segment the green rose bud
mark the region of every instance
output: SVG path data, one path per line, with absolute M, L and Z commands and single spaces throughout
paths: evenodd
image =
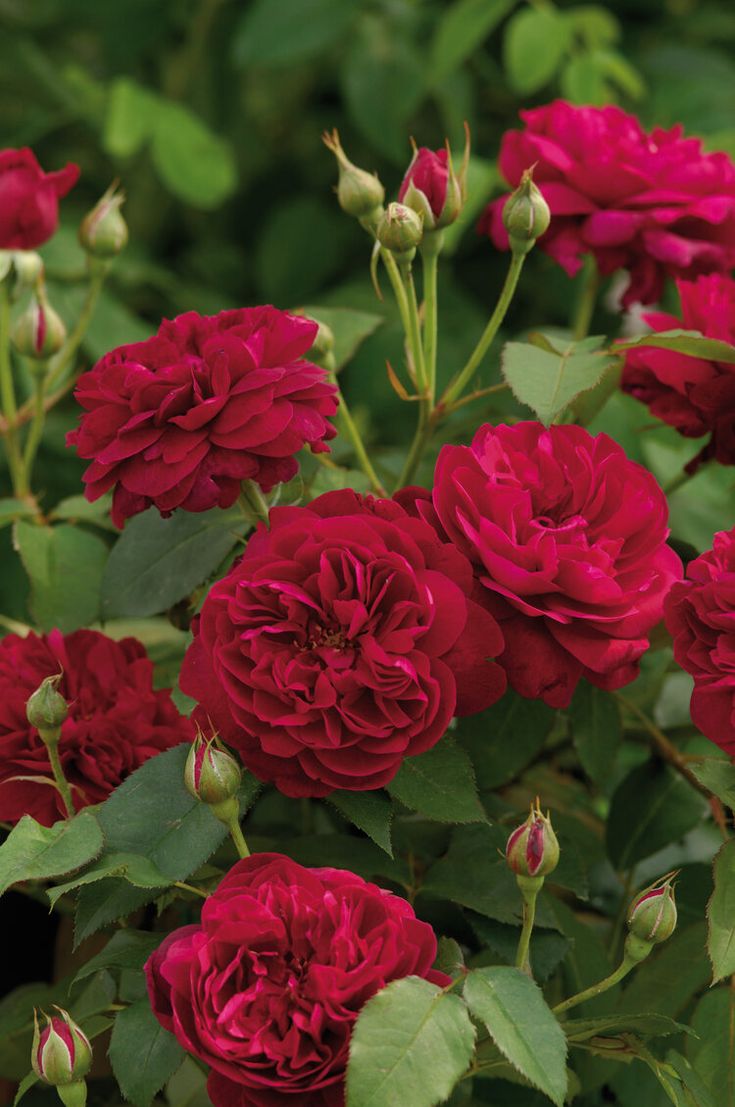
M 59 1007 L 55 1007 L 58 1014 L 50 1016 L 42 1012 L 47 1023 L 43 1029 L 39 1028 L 38 1013 L 34 1009 L 34 1031 L 31 1062 L 33 1070 L 42 1081 L 53 1086 L 66 1086 L 82 1082 L 92 1063 L 92 1050 L 88 1038 L 67 1012 Z
M 559 845 L 548 814 L 544 816 L 541 812 L 538 797 L 526 821 L 510 834 L 506 846 L 506 858 L 509 866 L 518 877 L 543 878 L 553 871 L 557 866 L 560 854 Z
M 186 788 L 193 797 L 210 806 L 216 817 L 227 824 L 234 818 L 238 818 L 239 806 L 237 795 L 241 784 L 242 772 L 240 764 L 221 744 L 216 735 L 206 740 L 200 731 L 195 738 L 186 761 L 184 779 Z
M 84 218 L 79 229 L 79 241 L 86 252 L 96 259 L 109 260 L 118 255 L 128 242 L 128 228 L 120 210 L 125 198 L 124 193 L 116 191 L 117 182 L 113 182 L 95 206 Z
M 64 674 L 60 673 L 45 678 L 26 703 L 26 717 L 31 726 L 36 727 L 44 742 L 53 741 L 58 741 L 61 728 L 68 715 L 68 706 L 67 702 L 58 690 L 58 686 Z
M 60 350 L 66 340 L 66 327 L 58 314 L 51 306 L 40 286 L 32 296 L 29 304 L 13 325 L 11 332 L 11 339 L 14 346 L 20 354 L 36 362 L 45 361 Z
M 377 223 L 385 196 L 385 189 L 378 177 L 359 168 L 349 161 L 341 145 L 338 132 L 334 130 L 323 134 L 323 142 L 336 157 L 339 169 L 339 179 L 337 187 L 337 195 L 340 206 L 347 214 L 371 223 Z
M 517 254 L 526 254 L 531 250 L 537 240 L 548 229 L 551 219 L 550 209 L 539 189 L 534 183 L 531 176 L 532 170 L 525 170 L 519 185 L 506 201 L 502 215 L 504 225 L 508 233 L 511 250 Z
M 671 873 L 648 887 L 635 898 L 629 907 L 627 921 L 630 934 L 645 942 L 656 944 L 667 940 L 673 933 L 677 924 L 677 912 L 673 880 L 677 873 Z
M 409 206 L 396 202 L 389 204 L 381 218 L 377 228 L 377 238 L 382 246 L 398 256 L 405 257 L 408 253 L 412 257 L 423 236 L 423 218 Z

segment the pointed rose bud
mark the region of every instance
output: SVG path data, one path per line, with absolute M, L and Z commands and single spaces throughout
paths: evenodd
M 37 1076 L 46 1083 L 57 1087 L 80 1083 L 91 1067 L 92 1051 L 88 1038 L 67 1012 L 61 1008 L 55 1007 L 58 1014 L 50 1016 L 42 1012 L 46 1021 L 44 1029 L 39 1029 L 38 1014 L 34 1009 L 34 1033 L 32 1049 L 32 1067 Z
M 537 798 L 525 823 L 512 832 L 506 844 L 506 858 L 509 866 L 518 877 L 544 878 L 555 869 L 558 863 L 560 852 L 558 842 L 549 817 L 542 814 Z
M 503 208 L 502 217 L 504 225 L 508 233 L 511 250 L 517 254 L 523 255 L 530 251 L 538 238 L 544 234 L 550 225 L 551 215 L 549 207 L 542 194 L 533 181 L 532 168 L 524 171 L 520 184 L 507 200 Z
M 38 362 L 45 361 L 60 350 L 66 340 L 66 328 L 58 313 L 51 307 L 43 289 L 39 286 L 32 296 L 29 304 L 15 322 L 11 331 L 11 339 L 14 346 L 21 355 Z
M 455 174 L 448 140 L 444 149 L 434 151 L 425 147 L 417 148 L 414 143 L 414 154 L 399 190 L 399 200 L 414 210 L 423 217 L 424 227 L 429 230 L 439 230 L 454 222 L 462 209 L 466 196 L 466 180 L 470 145 L 469 130 L 465 125 L 466 143 L 459 174 Z
M 102 260 L 110 260 L 122 251 L 128 240 L 128 228 L 120 210 L 125 198 L 124 193 L 116 191 L 118 182 L 113 182 L 90 212 L 84 218 L 79 229 L 79 241 L 86 252 L 93 257 Z
M 337 159 L 339 170 L 339 179 L 337 189 L 338 202 L 343 211 L 352 216 L 372 224 L 377 223 L 385 196 L 385 189 L 377 176 L 359 168 L 349 161 L 341 145 L 338 132 L 334 130 L 330 132 L 325 132 L 322 137 L 324 143 Z
M 327 324 L 311 316 L 307 316 L 318 325 L 317 334 L 312 345 L 304 357 L 330 371 L 334 371 L 334 350 L 335 340 L 333 331 Z
M 64 674 L 60 673 L 45 678 L 36 690 L 26 702 L 26 717 L 31 726 L 36 727 L 44 742 L 58 742 L 61 728 L 68 715 L 68 704 L 58 690 L 58 686 Z
M 410 207 L 400 203 L 394 202 L 389 204 L 382 216 L 377 228 L 377 238 L 381 245 L 398 256 L 410 255 L 409 261 L 413 256 L 417 247 L 421 241 L 423 233 L 423 218 Z
M 673 933 L 677 924 L 677 912 L 673 880 L 677 873 L 671 873 L 655 882 L 639 894 L 630 905 L 627 917 L 627 922 L 630 933 L 642 941 L 655 944 L 666 941 Z
M 44 264 L 39 254 L 34 251 L 15 251 L 12 255 L 12 263 L 16 281 L 16 293 L 20 294 L 21 290 L 34 288 L 44 273 Z
M 185 785 L 190 794 L 198 800 L 211 806 L 217 806 L 236 797 L 241 783 L 242 771 L 238 762 L 221 744 L 215 734 L 207 740 L 200 731 L 192 744 L 185 767 Z

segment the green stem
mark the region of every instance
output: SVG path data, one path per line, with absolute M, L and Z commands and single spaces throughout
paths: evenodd
M 47 749 L 53 775 L 66 809 L 66 817 L 71 818 L 76 813 L 69 784 L 65 776 L 58 752 L 58 741 L 48 742 L 44 740 Z
M 402 471 L 397 482 L 396 490 L 411 484 L 415 476 L 416 471 L 431 437 L 435 424 L 431 417 L 427 415 L 424 405 L 422 404 L 419 409 L 419 419 L 412 443 Z
M 351 441 L 356 456 L 363 471 L 368 478 L 374 491 L 381 496 L 385 495 L 385 490 L 373 466 L 368 454 L 360 432 L 353 418 L 346 400 L 334 374 L 332 372 L 331 379 L 338 389 L 339 406 L 338 413 L 338 418 L 342 423 Z
M 557 1005 L 552 1009 L 554 1014 L 558 1015 L 588 1000 L 596 997 L 618 984 L 635 966 L 638 962 L 626 957 L 612 974 L 595 984 L 580 992 Z
M 24 476 L 24 487 L 27 492 L 32 486 L 32 471 L 36 455 L 41 439 L 45 418 L 45 409 L 44 405 L 46 381 L 44 376 L 36 376 L 34 380 L 34 399 L 33 416 L 30 429 L 26 440 L 23 460 Z
M 418 303 L 412 271 L 412 265 L 408 263 L 400 268 L 407 295 L 408 311 L 408 329 L 407 336 L 410 353 L 415 372 L 417 389 L 420 397 L 420 403 L 426 406 L 428 402 L 428 381 L 423 348 L 419 318 Z
M 206 899 L 208 898 L 206 893 L 192 885 L 182 881 L 174 881 L 174 886 L 178 888 L 189 892 L 201 898 Z
M 233 818 L 228 825 L 229 832 L 237 850 L 239 857 L 243 859 L 250 857 L 250 852 L 242 832 L 238 818 Z
M 509 269 L 499 298 L 489 321 L 478 343 L 465 366 L 448 386 L 440 401 L 440 407 L 447 408 L 460 396 L 478 368 L 494 339 L 504 319 L 515 292 L 526 255 L 513 253 L 511 259 Z
M 516 956 L 516 966 L 528 975 L 532 975 L 529 955 L 530 941 L 535 919 L 536 903 L 536 895 L 524 899 L 523 910 L 523 923 Z
M 578 303 L 572 328 L 574 341 L 582 341 L 588 334 L 600 285 L 600 274 L 594 261 L 591 257 L 588 262 L 586 271 L 583 281 L 583 285 Z
M 49 390 L 63 378 L 86 334 L 93 315 L 109 268 L 109 263 L 91 261 L 90 280 L 87 291 L 87 295 L 78 319 L 62 348 L 50 361 L 50 369 L 46 383 Z
M 6 423 L 5 434 L 5 448 L 13 489 L 16 495 L 23 495 L 23 465 L 16 433 L 15 421 L 17 413 L 10 352 L 10 299 L 7 281 L 2 280 L 0 284 L 0 403 Z
M 255 525 L 259 521 L 269 524 L 269 507 L 258 485 L 249 478 L 242 481 L 239 502 L 242 511 Z
M 443 243 L 443 232 L 426 232 L 421 249 L 423 272 L 424 320 L 424 354 L 430 403 L 433 407 L 436 389 L 436 372 L 438 321 L 438 298 L 437 287 L 438 257 Z
M 410 331 L 409 306 L 405 287 L 396 261 L 391 252 L 381 247 L 380 254 L 386 269 L 396 300 L 403 329 L 407 339 Z

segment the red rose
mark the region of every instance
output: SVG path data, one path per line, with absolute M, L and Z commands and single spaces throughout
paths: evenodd
M 190 312 L 161 324 L 155 338 L 108 352 L 79 382 L 74 395 L 85 410 L 78 428 L 66 437 L 84 459 L 94 459 L 84 474 L 87 499 L 94 500 L 115 485 L 112 516 L 116 524 L 154 504 L 164 516 L 179 508 L 196 512 L 233 505 L 244 479 L 254 479 L 264 491 L 292 478 L 299 468 L 294 456 L 307 443 L 315 453 L 329 450 L 325 443 L 337 433 L 327 419 L 337 411 L 336 391 L 323 369 L 303 359 L 319 330 L 315 322 L 267 306 L 222 312 L 209 318 Z
M 691 718 L 702 733 L 730 755 L 735 755 L 735 528 L 715 535 L 713 548 L 688 564 L 685 580 L 674 584 L 667 598 L 665 608 L 666 625 L 673 638 L 675 660 L 680 666 L 694 678 L 694 688 L 691 699 Z
M 499 166 L 512 188 L 519 184 L 524 170 L 534 166 L 534 178 L 552 213 L 551 227 L 538 242 L 571 276 L 579 270 L 583 255 L 592 253 L 603 275 L 622 268 L 630 272 L 630 282 L 622 302 L 654 303 L 660 296 L 666 276 L 690 277 L 709 272 L 725 272 L 735 266 L 735 164 L 723 153 L 703 153 L 700 139 L 684 138 L 681 127 L 645 133 L 637 119 L 616 107 L 578 107 L 560 100 L 520 114 L 526 130 L 507 132 L 502 139 Z M 508 248 L 507 234 L 501 221 L 505 196 L 488 206 L 477 230 L 489 234 L 499 248 Z
M 69 192 L 79 177 L 79 166 L 69 163 L 65 168 L 48 174 L 44 173 L 30 148 L 0 150 L 0 250 L 30 250 L 42 245 L 55 233 L 58 225 L 58 200 Z
M 505 668 L 509 683 L 523 696 L 540 698 L 553 707 L 566 707 L 581 676 L 602 688 L 615 690 L 634 679 L 652 627 L 661 619 L 664 595 L 681 573 L 680 561 L 667 544 L 667 502 L 655 479 L 643 467 L 628 460 L 621 447 L 604 434 L 594 437 L 581 427 L 568 425 L 545 428 L 537 422 L 522 422 L 514 426 L 481 426 L 470 446 L 446 446 L 439 452 L 432 503 L 446 534 L 475 564 L 491 611 L 500 622 L 506 646 L 498 661 Z M 417 507 L 426 515 L 426 506 L 418 500 Z
M 259 854 L 237 863 L 203 905 L 200 925 L 186 926 L 170 934 L 145 965 L 150 1001 L 158 1021 L 190 1052 L 211 1066 L 208 1091 L 214 1107 L 343 1107 L 345 1072 L 352 1026 L 365 1002 L 392 980 L 415 974 L 443 986 L 450 980 L 431 968 L 436 955 L 436 939 L 430 926 L 418 920 L 408 902 L 346 871 L 327 868 L 309 870 L 278 854 Z
M 380 788 L 394 777 L 405 757 L 426 751 L 441 739 L 453 715 L 479 711 L 499 698 L 506 684 L 501 670 L 488 660 L 502 651 L 502 637 L 494 620 L 470 598 L 474 580 L 470 563 L 421 520 L 412 517 L 393 501 L 364 498 L 347 490 L 323 495 L 306 507 L 276 508 L 271 513 L 271 530 L 261 526 L 228 576 L 213 586 L 203 607 L 197 633 L 184 661 L 180 687 L 200 702 L 202 725 L 211 719 L 227 743 L 238 749 L 248 769 L 292 796 L 322 796 L 336 789 L 365 790 Z
M 66 636 L 56 629 L 44 637 L 31 633 L 25 639 L 12 634 L 0 639 L 0 820 L 13 823 L 27 813 L 46 826 L 65 816 L 60 794 L 48 781 L 53 777 L 47 752 L 36 730 L 26 720 L 26 702 L 45 677 L 64 671 L 58 690 L 69 703 L 69 716 L 63 724 L 58 749 L 64 772 L 71 786 L 77 808 L 104 801 L 114 788 L 151 756 L 192 738 L 192 726 L 172 704 L 169 690 L 153 690 L 153 667 L 141 644 L 132 638 L 115 641 L 96 631 L 80 630 Z
M 455 221 L 461 209 L 463 201 L 464 166 L 460 173 L 461 180 L 454 174 L 448 148 L 434 151 L 425 147 L 417 148 L 399 189 L 398 199 L 422 215 L 425 228 L 440 229 Z
M 623 390 L 646 404 L 653 415 L 674 427 L 685 437 L 700 437 L 710 433 L 710 441 L 687 467 L 691 472 L 704 460 L 713 457 L 723 464 L 735 464 L 735 365 L 679 354 L 670 350 L 641 347 L 627 352 L 622 382 Z M 735 281 L 726 276 L 710 275 L 693 282 L 677 281 L 682 310 L 682 319 L 660 312 L 643 315 L 644 320 L 656 331 L 682 327 L 700 331 L 708 337 L 735 344 Z

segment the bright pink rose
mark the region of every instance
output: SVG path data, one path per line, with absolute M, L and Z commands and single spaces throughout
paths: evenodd
M 140 642 L 130 637 L 117 642 L 94 630 L 79 630 L 65 637 L 57 629 L 42 637 L 32 633 L 23 638 L 10 634 L 0 640 L 0 820 L 13 823 L 27 813 L 46 826 L 66 815 L 59 793 L 51 783 L 52 773 L 47 751 L 37 732 L 26 720 L 26 702 L 45 677 L 64 671 L 59 690 L 69 704 L 69 715 L 63 725 L 58 750 L 77 808 L 102 802 L 124 779 L 151 756 L 193 738 L 192 725 L 176 709 L 167 690 L 153 690 L 153 666 Z
M 58 225 L 58 200 L 69 192 L 79 178 L 79 166 L 70 163 L 60 170 L 47 174 L 43 172 L 32 151 L 28 148 L 0 150 L 0 250 L 30 250 L 42 245 L 55 233 Z
M 222 312 L 205 318 L 192 311 L 161 324 L 155 338 L 112 350 L 81 378 L 74 394 L 85 411 L 78 428 L 66 437 L 84 459 L 94 459 L 84 474 L 87 499 L 94 501 L 114 485 L 112 520 L 121 527 L 125 519 L 154 504 L 164 516 L 179 508 L 196 512 L 233 505 L 244 479 L 252 479 L 265 491 L 292 478 L 299 468 L 294 455 L 307 443 L 315 453 L 329 450 L 325 443 L 337 433 L 327 419 L 337 411 L 336 391 L 324 370 L 302 358 L 312 344 L 318 329 L 315 322 L 267 306 Z
M 660 296 L 666 276 L 691 278 L 703 273 L 729 271 L 735 264 L 735 164 L 723 153 L 704 153 L 699 139 L 682 137 L 682 127 L 645 133 L 637 119 L 616 107 L 577 107 L 561 100 L 520 114 L 526 129 L 504 134 L 498 165 L 509 184 L 516 188 L 524 170 L 534 166 L 534 179 L 552 211 L 551 227 L 538 242 L 571 276 L 581 267 L 583 255 L 592 253 L 602 274 L 627 268 L 631 279 L 622 302 L 654 303 Z M 477 229 L 490 235 L 497 246 L 506 249 L 509 241 L 501 220 L 505 197 L 490 203 Z
M 623 390 L 646 404 L 653 415 L 674 427 L 683 435 L 689 437 L 711 436 L 705 447 L 686 468 L 691 472 L 703 461 L 712 457 L 724 464 L 735 464 L 735 365 L 684 355 L 669 350 L 642 347 L 627 352 L 622 382 Z M 726 276 L 712 275 L 700 278 L 695 282 L 677 281 L 682 309 L 682 319 L 660 312 L 644 314 L 644 320 L 656 331 L 680 328 L 699 330 L 708 337 L 735 344 L 735 281 Z
M 392 501 L 363 498 L 349 490 L 324 494 L 306 507 L 276 508 L 271 513 L 271 530 L 261 526 L 228 576 L 213 586 L 204 604 L 195 638 L 184 660 L 180 687 L 199 702 L 203 727 L 210 718 L 226 742 L 238 750 L 248 769 L 292 796 L 322 796 L 336 789 L 365 790 L 380 788 L 393 778 L 405 757 L 424 752 L 441 740 L 453 715 L 479 711 L 499 698 L 506 684 L 502 671 L 489 660 L 502 652 L 503 642 L 495 620 L 471 599 L 473 575 L 469 561 L 425 524 Z
M 482 426 L 470 446 L 443 446 L 435 472 L 433 507 L 446 534 L 475 563 L 490 609 L 500 623 L 506 648 L 498 658 L 513 688 L 525 697 L 540 698 L 553 707 L 566 707 L 581 676 L 604 689 L 616 689 L 634 680 L 652 628 L 661 618 L 664 597 L 672 582 L 681 576 L 680 560 L 667 545 L 667 503 L 652 474 L 628 459 L 619 445 L 603 434 L 594 437 L 581 427 L 566 424 L 547 428 L 536 422 L 522 422 L 514 426 Z M 427 518 L 427 506 L 419 500 L 417 506 Z
M 685 580 L 675 584 L 667 597 L 665 608 L 666 624 L 673 638 L 675 660 L 680 666 L 694 678 L 694 688 L 691 699 L 691 716 L 694 723 L 705 736 L 731 755 L 735 755 L 735 528 L 715 535 L 713 548 L 688 564 Z
M 390 981 L 413 974 L 444 986 L 450 979 L 431 968 L 438 949 L 432 927 L 418 920 L 408 902 L 346 871 L 327 868 L 307 869 L 279 854 L 259 854 L 237 863 L 203 905 L 200 925 L 186 926 L 170 934 L 145 965 L 150 1001 L 158 1021 L 191 1053 L 211 1066 L 208 1093 L 215 1107 L 344 1107 L 344 1077 L 352 1027 L 363 1005 Z

